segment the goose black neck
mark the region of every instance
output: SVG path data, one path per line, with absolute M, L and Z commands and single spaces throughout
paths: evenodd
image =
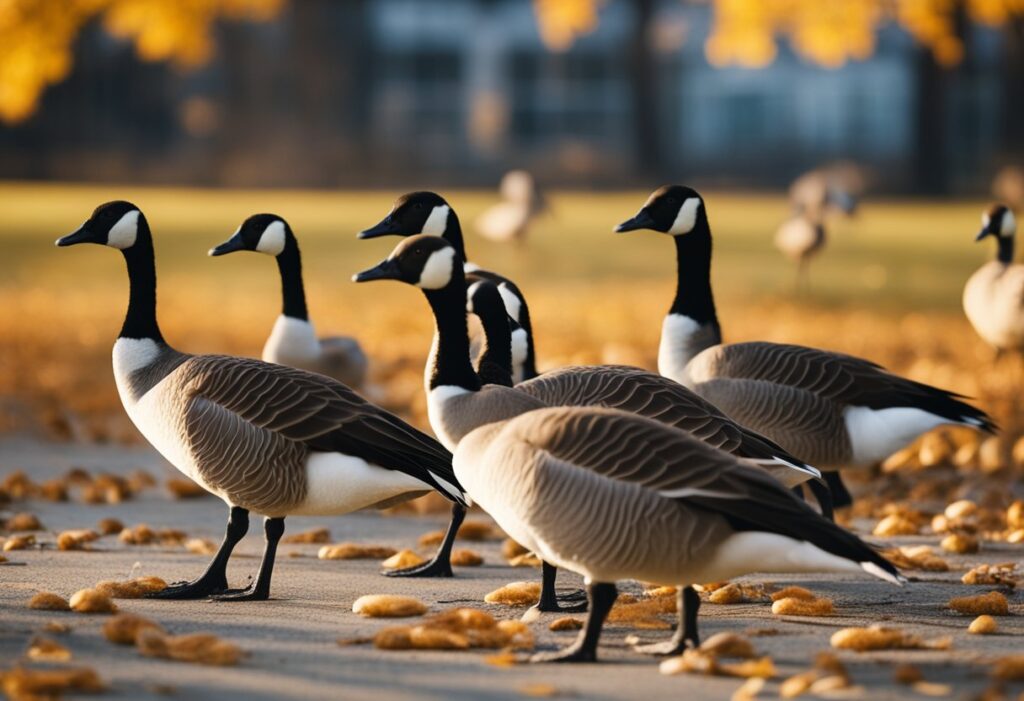
M 492 287 L 493 299 L 488 292 L 486 298 L 481 299 L 479 293 L 474 305 L 474 311 L 480 319 L 484 333 L 484 348 L 478 363 L 478 373 L 480 381 L 484 384 L 495 384 L 509 387 L 513 386 L 512 369 L 511 334 L 508 315 L 503 302 L 496 288 Z
M 700 324 L 717 323 L 717 319 L 710 279 L 710 272 L 712 248 L 711 232 L 705 215 L 701 213 L 694 228 L 690 233 L 674 236 L 677 256 L 677 290 L 670 310 L 671 314 L 685 315 Z
M 1014 251 L 1015 245 L 1014 236 L 997 236 L 998 240 L 997 259 L 1000 263 L 1008 264 L 1012 263 L 1014 256 Z
M 154 250 L 149 227 L 144 217 L 140 214 L 137 224 L 136 242 L 130 247 L 123 250 L 128 272 L 130 287 L 129 304 L 119 338 L 151 339 L 159 343 L 165 343 L 156 320 L 156 278 Z
M 301 256 L 297 242 L 289 231 L 286 236 L 285 247 L 276 257 L 281 279 L 283 304 L 282 315 L 308 322 L 308 313 L 302 277 L 301 262 Z
M 430 359 L 432 366 L 430 370 L 429 389 L 447 385 L 457 386 L 470 391 L 478 391 L 481 386 L 470 360 L 470 347 L 466 314 L 466 286 L 464 277 L 456 273 L 449 285 L 439 290 L 424 290 L 425 294 L 435 317 L 437 339 L 434 357 Z
M 466 254 L 461 226 L 457 215 L 453 209 L 449 207 L 448 216 L 445 229 L 443 236 L 454 248 L 464 264 L 468 261 Z

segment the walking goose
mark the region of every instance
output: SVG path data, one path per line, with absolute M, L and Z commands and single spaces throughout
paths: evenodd
M 573 644 L 558 652 L 535 655 L 533 661 L 594 662 L 602 625 L 617 595 L 617 580 L 636 579 L 664 585 L 680 585 L 728 579 L 753 572 L 863 571 L 897 585 L 904 581 L 892 565 L 857 537 L 817 514 L 771 477 L 690 435 L 646 418 L 612 409 L 585 407 L 560 407 L 536 410 L 479 428 L 465 436 L 455 452 L 455 471 L 473 499 L 492 515 L 509 535 L 547 561 L 585 576 L 591 609 L 584 629 Z M 680 586 L 678 596 L 679 625 L 671 640 L 643 651 L 670 654 L 698 644 L 697 615 L 700 600 L 691 586 Z
M 1013 212 L 1002 204 L 993 204 L 982 216 L 983 227 L 975 241 L 980 241 L 989 236 L 995 236 L 998 242 L 996 259 L 984 265 L 971 276 L 964 288 L 963 305 L 967 317 L 978 334 L 1000 354 L 1005 351 L 1024 349 L 1024 265 L 1013 263 L 1016 225 Z
M 368 359 L 356 339 L 349 337 L 330 337 L 318 339 L 314 328 L 309 319 L 302 276 L 299 246 L 291 228 L 283 218 L 273 214 L 256 214 L 245 220 L 231 238 L 210 250 L 208 255 L 217 256 L 244 250 L 260 252 L 275 257 L 280 273 L 283 302 L 283 308 L 263 349 L 262 357 L 265 361 L 307 370 L 332 377 L 350 387 L 359 388 L 365 383 L 367 371 Z
M 231 356 L 191 355 L 174 350 L 162 337 L 156 318 L 156 278 L 153 243 L 148 222 L 137 206 L 118 200 L 99 206 L 79 229 L 57 241 L 58 247 L 92 242 L 121 250 L 127 265 L 131 292 L 125 321 L 113 349 L 114 376 L 125 411 L 146 439 L 175 467 L 228 504 L 230 512 L 225 538 L 205 573 L 196 580 L 172 585 L 156 596 L 179 599 L 215 596 L 222 599 L 249 600 L 268 598 L 277 543 L 283 533 L 285 516 L 341 514 L 372 506 L 385 506 L 435 489 L 461 507 L 467 502 L 451 467 L 451 454 L 435 441 L 331 378 L 284 366 Z M 228 590 L 225 569 L 232 550 L 247 532 L 249 511 L 265 514 L 266 547 L 257 579 L 244 590 Z M 447 562 L 448 552 L 439 552 L 438 558 Z
M 466 310 L 467 288 L 462 264 L 450 243 L 438 237 L 419 235 L 402 241 L 387 260 L 355 277 L 357 283 L 388 278 L 421 287 L 432 309 L 437 326 L 427 370 L 428 414 L 436 435 L 453 451 L 465 434 L 487 423 L 502 421 L 524 412 L 551 406 L 603 406 L 641 414 L 687 432 L 714 445 L 778 473 L 795 484 L 821 474 L 774 445 L 739 426 L 690 391 L 672 381 L 634 368 L 611 366 L 563 368 L 510 388 L 507 366 L 510 347 L 507 324 L 503 333 L 493 329 L 493 319 L 505 316 L 496 292 L 488 297 L 489 282 L 477 283 L 468 295 L 472 312 L 484 315 L 484 328 L 493 330 L 485 338 L 485 366 L 495 383 L 485 384 L 470 363 Z M 544 566 L 540 611 L 560 611 L 554 590 L 555 568 Z M 828 508 L 827 494 L 822 497 L 823 508 Z
M 515 365 L 514 380 L 518 382 L 537 376 L 533 331 L 528 305 L 519 288 L 509 279 L 469 262 L 466 254 L 460 222 L 454 210 L 441 196 L 432 192 L 423 191 L 408 193 L 398 198 L 387 216 L 376 225 L 359 233 L 360 240 L 390 235 L 409 236 L 423 233 L 442 237 L 451 243 L 467 270 L 480 278 L 491 280 L 497 284 L 509 314 L 525 333 L 527 344 L 526 356 L 523 361 Z
M 737 422 L 764 435 L 811 464 L 826 470 L 836 506 L 845 506 L 851 500 L 836 472 L 839 468 L 871 464 L 887 457 L 925 432 L 943 424 L 968 425 L 991 433 L 996 426 L 984 412 L 962 401 L 959 395 L 894 375 L 874 363 L 848 355 L 793 345 L 759 342 L 723 345 L 710 282 L 712 240 L 706 209 L 700 195 L 690 187 L 664 186 L 653 193 L 636 216 L 615 227 L 618 233 L 646 228 L 673 236 L 677 255 L 677 292 L 663 324 L 658 359 L 659 372 L 694 390 Z

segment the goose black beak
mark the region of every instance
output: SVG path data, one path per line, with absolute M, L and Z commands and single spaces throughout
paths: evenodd
M 239 234 L 235 234 L 231 238 L 209 250 L 207 255 L 214 257 L 245 249 L 245 247 Z
M 357 234 L 357 239 L 368 239 L 392 235 L 402 235 L 403 233 L 394 221 L 390 215 L 376 225 L 362 231 Z
M 655 225 L 654 220 L 646 209 L 642 209 L 637 215 L 630 219 L 619 224 L 614 230 L 617 233 L 623 233 L 643 229 L 653 229 Z
M 976 242 L 980 242 L 985 238 L 990 235 L 994 235 L 994 233 L 987 227 L 981 230 L 976 236 L 974 240 Z
M 359 283 L 384 279 L 401 280 L 401 271 L 395 259 L 389 258 L 384 260 L 376 266 L 358 273 L 353 276 L 352 281 Z
M 59 247 L 64 247 L 84 243 L 93 243 L 97 242 L 95 237 L 88 227 L 88 222 L 75 231 L 56 240 L 55 245 Z

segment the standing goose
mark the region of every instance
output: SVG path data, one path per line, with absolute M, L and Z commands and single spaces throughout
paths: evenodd
M 774 240 L 776 248 L 785 256 L 797 265 L 794 290 L 799 291 L 807 286 L 808 276 L 808 268 L 810 260 L 819 253 L 825 244 L 825 232 L 823 220 L 810 212 L 804 211 L 793 216 L 782 224 L 777 231 Z
M 263 253 L 275 257 L 281 277 L 283 308 L 263 349 L 262 357 L 265 361 L 298 368 L 329 376 L 350 387 L 360 388 L 365 382 L 367 371 L 367 358 L 356 339 L 349 337 L 330 337 L 318 339 L 314 328 L 309 319 L 302 276 L 300 251 L 292 229 L 284 219 L 274 214 L 257 214 L 246 219 L 232 237 L 209 251 L 209 255 L 218 256 L 245 250 Z
M 633 578 L 667 586 L 729 579 L 754 572 L 865 572 L 895 584 L 904 581 L 891 564 L 855 536 L 817 514 L 768 475 L 686 433 L 651 420 L 612 409 L 585 407 L 562 407 L 534 410 L 512 419 L 483 426 L 464 436 L 455 453 L 455 471 L 473 499 L 492 515 L 508 534 L 546 560 L 584 575 L 591 607 L 586 625 L 574 643 L 559 652 L 534 655 L 533 662 L 595 662 L 601 627 L 617 596 L 616 581 Z M 670 655 L 699 644 L 697 617 L 700 600 L 691 586 L 680 586 L 678 596 L 678 626 L 671 640 L 644 650 Z
M 547 209 L 547 203 L 533 176 L 527 170 L 510 170 L 503 176 L 500 186 L 501 201 L 484 211 L 475 222 L 477 232 L 482 236 L 496 242 L 512 242 L 518 244 L 525 243 L 531 223 Z
M 989 236 L 995 236 L 998 242 L 996 259 L 984 265 L 970 277 L 964 289 L 963 306 L 967 317 L 978 334 L 1000 354 L 1005 351 L 1024 349 L 1024 265 L 1013 263 L 1016 225 L 1013 212 L 1002 204 L 993 204 L 982 216 L 983 227 L 975 241 L 980 241 Z
M 510 317 L 524 330 L 527 343 L 526 355 L 522 362 L 515 365 L 514 378 L 516 383 L 537 376 L 532 323 L 525 298 L 517 286 L 509 279 L 470 263 L 466 255 L 461 226 L 457 214 L 439 194 L 424 191 L 405 194 L 397 199 L 388 215 L 376 225 L 359 233 L 360 240 L 390 235 L 410 236 L 422 233 L 441 237 L 449 241 L 465 266 L 466 272 L 471 272 L 480 278 L 492 280 L 498 287 Z
M 759 342 L 723 345 L 710 282 L 712 237 L 703 200 L 693 188 L 666 185 L 653 193 L 636 216 L 617 226 L 618 233 L 646 228 L 673 236 L 677 255 L 677 292 L 663 324 L 658 359 L 659 372 L 694 390 L 737 422 L 759 432 L 810 463 L 827 470 L 836 507 L 851 503 L 837 472 L 840 467 L 863 466 L 882 460 L 934 427 L 946 424 L 965 425 L 992 432 L 996 426 L 984 412 L 960 400 L 959 395 L 894 375 L 874 363 L 844 354 L 793 345 Z
M 160 592 L 157 597 L 183 599 L 211 596 L 234 600 L 268 599 L 277 543 L 283 533 L 285 516 L 342 514 L 366 507 L 388 505 L 436 489 L 459 506 L 467 502 L 451 468 L 451 454 L 432 439 L 328 377 L 261 361 L 228 356 L 184 354 L 166 344 L 156 320 L 156 279 L 153 243 L 146 218 L 134 204 L 118 200 L 100 206 L 78 230 L 56 241 L 59 247 L 91 242 L 122 250 L 130 281 L 129 305 L 123 326 L 112 351 L 116 385 L 127 414 L 146 439 L 178 469 L 229 505 L 230 512 L 226 536 L 206 572 L 195 581 L 179 583 Z M 247 531 L 250 510 L 265 515 L 266 547 L 257 579 L 245 590 L 228 590 L 225 569 L 232 550 Z M 447 561 L 448 552 L 441 551 L 437 558 Z
M 510 389 L 507 366 L 510 347 L 507 324 L 503 335 L 496 331 L 487 335 L 482 368 L 491 372 L 492 384 L 485 384 L 470 363 L 466 310 L 467 288 L 462 264 L 450 243 L 437 237 L 422 235 L 406 239 L 381 264 L 356 276 L 358 282 L 385 279 L 397 280 L 422 288 L 435 317 L 436 330 L 427 372 L 428 412 L 432 427 L 444 444 L 453 450 L 465 435 L 476 428 L 543 407 L 598 405 L 643 414 L 769 469 L 792 474 L 793 484 L 821 475 L 781 449 L 738 426 L 700 398 L 674 382 L 634 368 L 611 366 L 568 368 L 548 373 Z M 493 316 L 485 310 L 495 310 L 499 303 L 496 293 L 487 297 L 488 284 L 474 283 L 474 291 L 468 295 L 473 312 L 485 315 L 484 328 L 491 327 Z M 540 611 L 560 611 L 554 592 L 555 568 L 544 566 Z M 504 309 L 496 317 L 502 320 Z

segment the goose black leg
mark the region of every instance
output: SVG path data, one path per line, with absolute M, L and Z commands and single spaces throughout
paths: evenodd
M 809 490 L 814 496 L 818 503 L 821 511 L 822 516 L 833 522 L 835 521 L 834 512 L 834 500 L 832 492 L 827 484 L 822 482 L 817 479 L 812 479 L 806 483 Z
M 265 540 L 265 548 L 263 557 L 257 577 L 248 587 L 241 589 L 229 589 L 222 593 L 212 595 L 211 598 L 218 601 L 239 601 L 268 600 L 271 580 L 278 543 L 284 532 L 285 526 L 283 517 L 269 517 L 264 520 Z
M 560 597 L 557 594 L 555 585 L 557 572 L 557 568 L 546 562 L 542 562 L 542 584 L 540 598 L 534 608 L 539 612 L 570 613 L 583 612 L 587 610 L 586 592 L 582 590 L 576 590 Z
M 161 591 L 148 595 L 149 598 L 168 599 L 198 599 L 225 592 L 227 588 L 226 566 L 235 546 L 247 533 L 249 526 L 249 510 L 235 506 L 230 508 L 225 536 L 217 552 L 204 573 L 196 580 L 189 582 L 185 581 L 173 583 Z
M 697 648 L 699 644 L 699 638 L 697 626 L 697 618 L 700 605 L 700 596 L 691 585 L 678 589 L 677 596 L 677 606 L 679 619 L 677 628 L 671 639 L 665 642 L 638 646 L 634 646 L 635 651 L 646 654 L 659 655 L 677 655 L 689 648 Z
M 452 548 L 459 529 L 466 515 L 466 508 L 454 502 L 451 512 L 451 519 L 443 540 L 432 560 L 417 566 L 384 572 L 385 576 L 394 577 L 452 577 L 453 573 L 450 560 Z
M 842 480 L 839 471 L 823 471 L 823 476 L 832 494 L 832 502 L 834 508 L 844 508 L 852 505 L 853 499 Z
M 555 662 L 596 662 L 598 642 L 604 622 L 617 596 L 616 586 L 612 583 L 593 583 L 588 585 L 590 611 L 584 628 L 574 643 L 564 649 L 554 652 L 537 654 L 530 658 L 532 663 Z

